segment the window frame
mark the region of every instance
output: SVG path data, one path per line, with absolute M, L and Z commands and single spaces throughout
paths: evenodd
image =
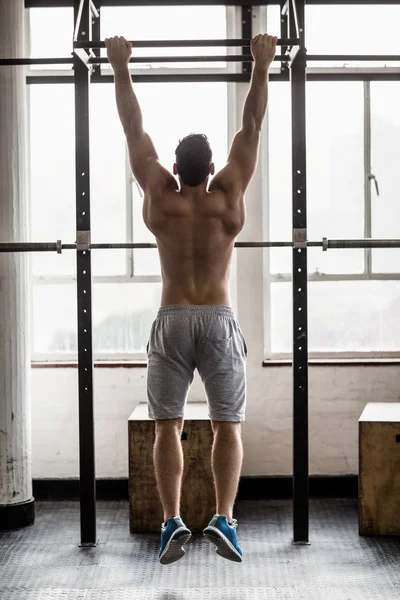
M 271 283 L 291 281 L 292 274 L 270 274 L 269 269 L 269 250 L 263 250 L 263 271 L 258 273 L 263 283 L 263 313 L 255 316 L 244 298 L 241 298 L 240 290 L 236 291 L 241 318 L 249 321 L 257 319 L 264 324 L 262 355 L 266 356 L 266 362 L 280 360 L 286 361 L 291 358 L 291 353 L 275 354 L 271 352 L 271 328 L 270 291 Z M 372 81 L 398 81 L 400 69 L 395 67 L 322 67 L 307 67 L 307 77 L 309 81 L 364 81 L 364 87 Z M 273 4 L 280 5 L 279 0 L 267 1 L 260 5 L 241 0 L 240 5 L 227 6 L 227 37 L 240 37 L 241 23 L 241 5 L 253 5 L 254 25 L 261 31 L 267 30 L 267 6 Z M 400 274 L 388 273 L 372 273 L 371 259 L 368 268 L 366 259 L 364 273 L 352 275 L 328 274 L 309 274 L 309 281 L 378 280 L 400 280 Z M 50 70 L 43 71 L 26 69 L 27 84 L 55 83 L 73 83 L 72 70 Z M 158 276 L 133 276 L 133 251 L 127 251 L 127 276 L 93 277 L 93 283 L 114 283 L 137 282 L 159 283 L 162 279 Z M 238 128 L 239 119 L 237 107 L 238 91 L 243 84 L 236 83 L 228 86 L 228 138 L 231 139 Z M 268 147 L 263 147 L 261 164 L 261 178 L 258 186 L 264 197 L 268 198 Z M 209 74 L 207 69 L 194 68 L 174 70 L 170 68 L 157 69 L 157 75 L 163 76 L 167 74 L 190 75 Z M 356 353 L 350 355 L 351 360 L 370 359 L 400 358 L 400 353 Z M 349 358 L 349 352 L 333 353 L 310 353 L 310 358 L 335 361 Z M 37 277 L 33 282 L 34 285 L 75 282 L 76 278 Z M 271 68 L 271 81 L 289 81 L 289 75 L 285 68 Z M 26 7 L 48 7 L 61 5 L 41 0 L 26 0 Z M 238 72 L 239 64 L 228 63 L 226 68 L 212 70 L 215 75 Z M 34 360 L 71 361 L 71 357 L 60 357 L 56 354 L 47 357 L 33 353 Z M 269 233 L 267 210 L 257 207 L 258 215 L 264 227 L 264 233 Z M 114 353 L 110 355 L 95 355 L 96 359 L 115 361 L 123 357 Z M 113 79 L 108 75 L 98 76 L 93 74 L 92 83 L 109 82 Z M 337 5 L 348 3 L 341 1 L 313 1 L 306 4 Z M 132 70 L 133 75 L 154 75 L 150 69 Z M 124 354 L 123 360 L 143 360 L 143 354 L 135 356 Z M 129 213 L 129 204 L 127 200 L 127 226 L 133 226 L 132 213 Z M 352 0 L 352 4 L 368 5 L 378 3 L 370 1 Z M 392 1 L 381 4 L 400 5 L 400 0 Z M 132 187 L 127 182 L 127 199 Z M 372 256 L 372 249 L 366 249 L 366 256 Z M 141 3 L 133 1 L 130 5 L 137 5 Z M 193 2 L 193 4 L 203 4 L 203 2 Z M 71 1 L 63 5 L 72 5 Z M 115 6 L 121 5 L 117 0 Z M 237 265 L 240 269 L 240 258 Z

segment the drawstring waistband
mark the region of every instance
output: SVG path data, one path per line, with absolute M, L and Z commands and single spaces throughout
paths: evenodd
M 178 313 L 187 315 L 194 314 L 211 314 L 219 316 L 225 316 L 235 318 L 235 314 L 233 309 L 231 307 L 223 305 L 168 305 L 166 306 L 160 307 L 158 314 L 159 317 L 166 315 L 174 314 Z

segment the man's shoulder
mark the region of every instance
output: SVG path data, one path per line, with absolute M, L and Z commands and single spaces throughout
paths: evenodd
M 209 187 L 209 191 L 215 194 L 227 208 L 234 208 L 240 206 L 244 198 L 244 193 L 235 177 L 229 178 L 228 174 L 223 172 L 223 169 L 213 179 Z
M 149 167 L 149 177 L 145 192 L 146 193 L 152 196 L 170 191 L 173 192 L 178 190 L 178 184 L 175 178 L 166 168 L 162 166 L 160 162 L 156 159 Z
M 219 191 L 230 197 L 235 196 L 243 195 L 243 191 L 241 188 L 241 184 L 240 179 L 235 171 L 234 166 L 230 164 L 228 164 L 216 174 L 212 181 L 210 185 L 210 191 Z

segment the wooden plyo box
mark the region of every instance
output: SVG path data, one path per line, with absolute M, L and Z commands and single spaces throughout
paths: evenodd
M 209 523 L 216 510 L 216 504 L 211 462 L 211 453 L 213 441 L 213 434 L 206 404 L 200 403 L 187 403 L 185 411 L 185 420 L 182 436 L 182 444 L 184 456 L 184 472 L 182 482 L 181 511 L 180 515 L 192 532 L 201 532 Z M 128 425 L 129 447 L 129 480 L 130 532 L 160 532 L 163 519 L 163 512 L 157 488 L 154 471 L 153 450 L 155 435 L 155 421 L 148 419 L 148 404 L 140 404 L 133 412 L 129 419 Z
M 359 535 L 400 535 L 400 403 L 393 403 L 368 403 L 359 419 Z

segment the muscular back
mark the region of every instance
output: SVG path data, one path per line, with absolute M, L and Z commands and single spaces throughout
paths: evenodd
M 162 305 L 179 304 L 219 304 L 230 305 L 229 276 L 235 239 L 243 227 L 245 218 L 244 197 L 234 192 L 230 194 L 218 188 L 217 176 L 208 191 L 193 188 L 193 193 L 186 191 L 182 194 L 178 191 L 176 181 L 172 177 L 162 191 L 146 191 L 143 214 L 145 223 L 156 238 L 159 251 L 163 281 Z

